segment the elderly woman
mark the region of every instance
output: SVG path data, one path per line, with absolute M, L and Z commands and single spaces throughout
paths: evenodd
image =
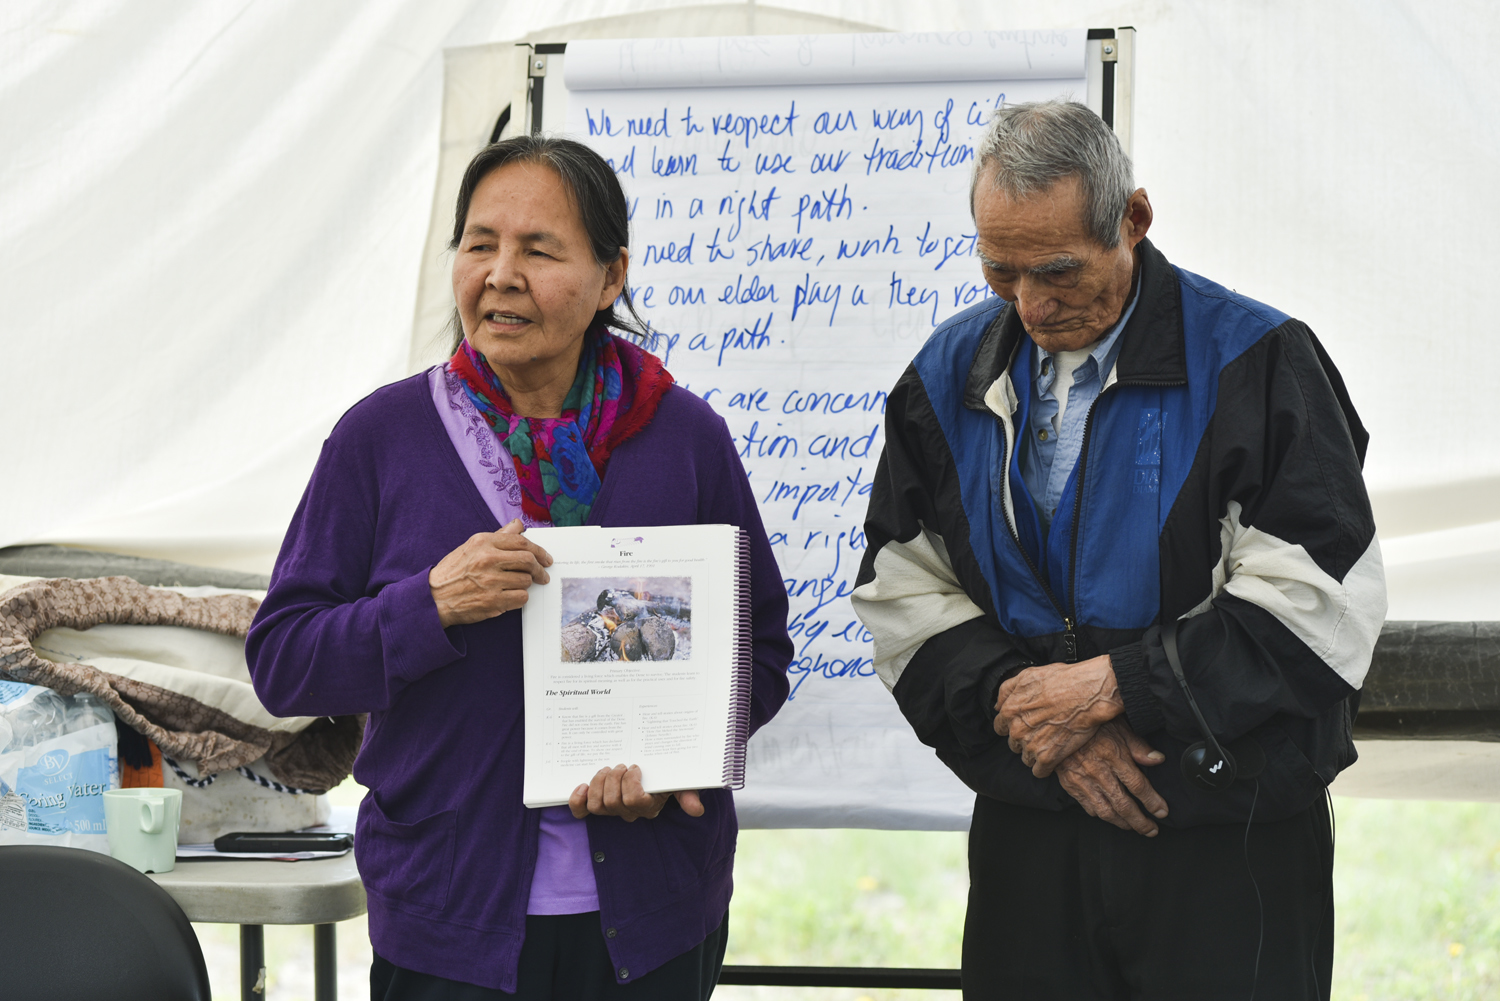
M 456 205 L 453 286 L 462 338 L 448 363 L 378 390 L 349 410 L 329 436 L 288 533 L 246 648 L 256 689 L 267 707 L 281 715 L 370 714 L 354 777 L 371 790 L 360 808 L 356 855 L 368 896 L 373 998 L 708 998 L 722 962 L 737 824 L 729 790 L 647 795 L 634 766 L 583 777 L 568 806 L 533 811 L 522 806 L 523 716 L 521 618 L 530 585 L 547 582 L 550 557 L 523 534 L 530 525 L 736 524 L 752 541 L 754 669 L 751 727 L 766 723 L 787 697 L 786 596 L 745 475 L 725 423 L 700 398 L 676 386 L 658 359 L 612 329 L 644 333 L 616 312 L 622 302 L 630 315 L 627 205 L 615 175 L 596 152 L 567 139 L 521 136 L 490 145 L 469 164 Z

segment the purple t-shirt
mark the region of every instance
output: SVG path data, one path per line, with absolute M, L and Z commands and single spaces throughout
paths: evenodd
M 458 377 L 442 365 L 429 370 L 429 381 L 435 405 L 460 460 L 495 517 L 502 526 L 519 517 L 530 528 L 536 523 L 523 515 L 519 482 L 509 453 L 461 387 Z M 568 806 L 542 808 L 537 860 L 526 913 L 542 915 L 585 913 L 600 909 L 585 820 L 574 818 Z

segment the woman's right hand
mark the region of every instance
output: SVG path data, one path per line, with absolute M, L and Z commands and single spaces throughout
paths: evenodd
M 476 534 L 441 560 L 429 573 L 429 586 L 443 627 L 483 621 L 525 605 L 531 584 L 546 584 L 550 579 L 544 568 L 554 562 L 546 551 L 526 538 L 521 520 L 515 519 L 497 532 Z
M 655 819 L 670 800 L 675 797 L 686 814 L 695 818 L 704 816 L 705 809 L 698 791 L 690 790 L 653 794 L 644 792 L 641 769 L 636 765 L 626 766 L 621 764 L 613 768 L 601 768 L 587 785 L 580 784 L 571 794 L 568 805 L 573 816 L 580 820 L 591 814 L 620 817 L 628 823 L 640 818 Z

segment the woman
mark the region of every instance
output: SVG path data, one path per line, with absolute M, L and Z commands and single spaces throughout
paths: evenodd
M 369 900 L 373 998 L 707 998 L 723 959 L 736 823 L 728 790 L 646 795 L 636 768 L 604 770 L 576 790 L 568 807 L 528 811 L 522 803 L 523 730 L 520 608 L 532 583 L 546 583 L 550 557 L 523 534 L 526 526 L 593 524 L 621 527 L 702 523 L 739 524 L 751 535 L 755 670 L 751 729 L 771 718 L 787 696 L 787 598 L 728 428 L 705 402 L 674 384 L 657 359 L 609 330 L 642 331 L 616 314 L 617 301 L 629 311 L 626 201 L 614 173 L 595 152 L 571 140 L 523 136 L 492 144 L 474 158 L 463 181 L 455 219 L 453 284 L 462 338 L 448 364 L 376 391 L 345 414 L 327 441 L 289 531 L 246 648 L 257 691 L 268 708 L 281 715 L 371 714 L 354 777 L 371 790 L 360 808 L 356 855 Z

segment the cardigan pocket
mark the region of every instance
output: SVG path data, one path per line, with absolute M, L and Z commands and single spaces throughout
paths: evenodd
M 701 794 L 706 811 L 705 817 L 694 818 L 682 811 L 676 802 L 670 802 L 662 814 L 650 821 L 648 828 L 662 864 L 663 881 L 669 892 L 676 893 L 701 886 L 704 878 L 717 871 L 733 851 L 734 839 L 729 831 L 734 801 L 722 790 L 704 790 Z
M 447 902 L 454 864 L 457 810 L 448 810 L 408 823 L 391 820 L 380 808 L 374 796 L 369 796 L 361 810 L 356 839 L 356 861 L 363 881 L 368 888 L 389 899 L 427 910 L 441 910 Z

